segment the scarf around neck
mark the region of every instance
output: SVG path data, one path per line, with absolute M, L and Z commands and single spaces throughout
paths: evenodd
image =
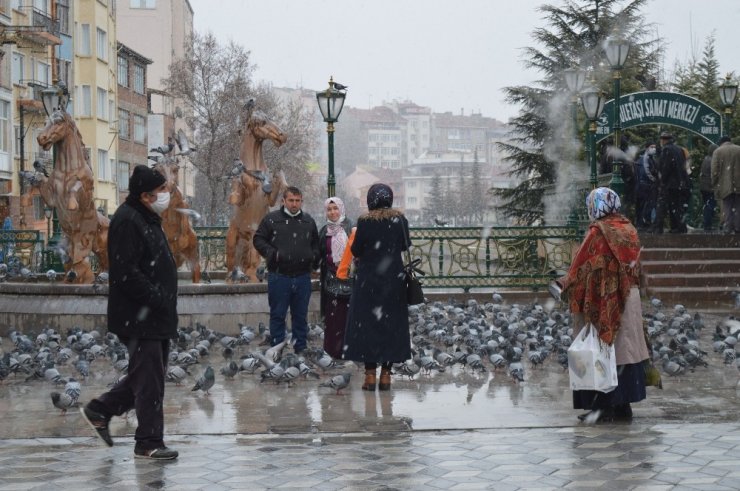
M 576 255 L 565 278 L 562 282 L 564 298 L 568 301 L 571 311 L 583 313 L 586 321 L 592 323 L 598 330 L 600 339 L 608 344 L 613 344 L 620 326 L 621 316 L 632 287 L 639 284 L 639 265 L 640 243 L 635 229 L 627 218 L 619 214 L 611 214 L 593 222 L 589 227 L 587 234 Z
M 333 264 L 338 265 L 341 260 L 345 250 L 348 238 L 347 234 L 344 228 L 344 223 L 346 219 L 345 214 L 345 206 L 342 200 L 337 197 L 331 197 L 325 200 L 325 210 L 328 209 L 328 205 L 332 203 L 336 204 L 340 212 L 340 218 L 336 221 L 327 220 L 327 226 L 326 235 L 331 237 L 331 253 Z

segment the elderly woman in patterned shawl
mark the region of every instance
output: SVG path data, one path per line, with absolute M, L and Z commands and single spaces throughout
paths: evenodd
M 586 199 L 588 214 L 591 221 L 588 231 L 565 277 L 560 280 L 563 291 L 563 297 L 568 303 L 578 331 L 590 322 L 597 328 L 601 342 L 615 346 L 618 380 L 618 386 L 614 391 L 607 393 L 583 390 L 573 392 L 574 408 L 591 411 L 578 417 L 583 421 L 610 421 L 616 418 L 630 419 L 632 415 L 631 403 L 643 400 L 646 396 L 644 367 L 642 362 L 649 357 L 643 331 L 641 302 L 639 293 L 640 245 L 636 230 L 627 218 L 620 213 L 621 203 L 618 195 L 609 188 L 602 187 L 593 190 Z

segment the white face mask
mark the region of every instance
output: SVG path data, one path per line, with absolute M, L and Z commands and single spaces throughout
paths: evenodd
M 161 192 L 157 194 L 157 200 L 153 203 L 150 204 L 151 209 L 160 216 L 168 207 L 170 202 L 170 192 Z

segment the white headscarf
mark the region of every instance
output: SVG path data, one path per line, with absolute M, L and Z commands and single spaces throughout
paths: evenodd
M 346 219 L 345 214 L 345 206 L 342 200 L 337 197 L 331 197 L 325 200 L 325 211 L 328 211 L 328 207 L 330 203 L 336 204 L 340 212 L 340 218 L 336 221 L 327 220 L 327 228 L 326 235 L 332 237 L 331 244 L 331 257 L 335 265 L 338 265 L 343 255 L 348 239 L 346 232 L 343 227 L 343 223 Z

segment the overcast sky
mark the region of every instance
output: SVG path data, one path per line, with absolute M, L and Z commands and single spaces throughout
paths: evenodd
M 223 43 L 232 40 L 251 50 L 252 60 L 257 66 L 256 79 L 270 82 L 276 86 L 299 87 L 317 90 L 326 88 L 329 75 L 349 87 L 346 105 L 367 108 L 391 99 L 408 99 L 439 112 L 481 111 L 484 115 L 504 121 L 517 114 L 518 107 L 506 104 L 502 88 L 513 85 L 530 84 L 539 77 L 537 72 L 523 70 L 521 62 L 522 48 L 532 44 L 531 31 L 545 24 L 536 8 L 546 2 L 539 0 L 258 0 L 190 0 L 194 13 L 194 27 L 198 32 L 212 31 Z M 740 29 L 740 0 L 652 0 L 645 9 L 646 20 L 655 24 L 659 35 L 669 44 L 665 66 L 670 70 L 675 60 L 686 61 L 694 51 L 700 55 L 706 38 L 715 30 L 716 52 L 722 74 L 740 71 L 740 52 L 737 48 L 737 36 Z

